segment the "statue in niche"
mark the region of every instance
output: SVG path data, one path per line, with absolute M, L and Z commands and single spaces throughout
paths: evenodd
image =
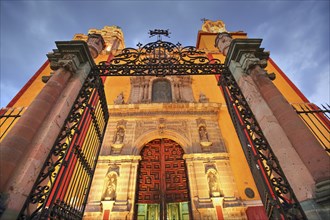
M 209 172 L 207 177 L 208 181 L 210 195 L 211 197 L 215 197 L 220 196 L 220 194 L 219 185 L 217 177 L 215 173 L 211 171 L 212 172 Z
M 199 127 L 199 131 L 200 141 L 203 142 L 209 142 L 208 134 L 206 130 L 205 126 L 201 126 Z
M 118 127 L 113 139 L 113 143 L 116 144 L 123 144 L 124 136 L 125 136 L 125 132 L 124 128 L 120 127 Z
M 116 196 L 117 178 L 117 174 L 114 172 L 108 172 L 105 178 L 104 185 L 103 193 L 102 198 L 102 200 L 114 200 Z
M 121 92 L 114 101 L 114 104 L 124 104 L 124 97 L 123 92 Z
M 211 143 L 213 142 L 209 141 L 209 138 L 208 133 L 204 124 L 200 126 L 199 127 L 199 131 L 198 129 L 200 139 L 200 143 L 202 147 L 202 150 L 205 152 L 209 152 L 210 150 L 210 148 L 209 147 L 213 144 Z

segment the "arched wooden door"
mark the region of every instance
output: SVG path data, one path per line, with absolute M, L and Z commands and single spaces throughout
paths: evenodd
M 188 181 L 185 162 L 183 158 L 184 151 L 179 144 L 169 139 L 156 139 L 146 144 L 141 151 L 142 160 L 140 162 L 138 172 L 136 207 L 136 220 L 157 219 L 183 220 L 190 219 L 190 199 L 188 187 Z

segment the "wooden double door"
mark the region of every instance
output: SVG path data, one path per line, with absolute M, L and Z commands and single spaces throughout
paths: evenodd
M 142 158 L 139 165 L 138 174 L 136 209 L 136 219 L 143 220 L 156 219 L 183 220 L 190 219 L 190 199 L 188 187 L 188 181 L 185 162 L 183 158 L 184 151 L 179 144 L 169 139 L 155 139 L 145 145 L 141 152 L 141 156 Z

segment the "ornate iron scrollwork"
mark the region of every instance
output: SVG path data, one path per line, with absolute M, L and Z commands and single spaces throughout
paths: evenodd
M 76 99 L 64 124 L 54 144 L 22 209 L 18 219 L 82 219 L 87 198 L 96 165 L 96 159 L 99 153 L 109 115 L 108 114 L 102 81 L 99 76 L 89 75 L 86 80 Z
M 181 43 L 174 44 L 166 41 L 158 40 L 159 41 L 149 43 L 142 47 L 142 45 L 138 43 L 139 49 L 131 48 L 124 48 L 121 53 L 117 55 L 109 62 L 100 62 L 94 71 L 94 74 L 99 74 L 102 76 L 131 76 L 146 75 L 155 76 L 178 75 L 206 75 L 210 74 L 221 73 L 225 66 L 217 59 L 209 59 L 203 51 L 197 50 L 194 46 L 181 47 Z
M 271 219 L 307 219 L 281 167 L 277 158 L 271 148 L 245 98 L 231 73 L 229 70 L 223 71 L 219 83 L 223 90 L 228 109 L 233 120 L 245 154 L 252 172 L 268 216 Z

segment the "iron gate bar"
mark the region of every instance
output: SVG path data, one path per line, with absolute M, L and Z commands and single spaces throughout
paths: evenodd
M 99 76 L 89 74 L 82 87 L 71 109 L 68 117 L 65 121 L 61 131 L 45 162 L 37 179 L 19 215 L 18 219 L 81 219 L 83 215 L 93 176 L 102 141 L 109 115 L 108 114 L 103 84 Z M 82 138 L 78 136 L 84 129 L 88 132 L 94 128 L 94 135 L 88 135 Z M 91 126 L 83 126 L 90 116 Z M 71 176 L 67 181 L 67 175 Z M 71 178 L 73 174 L 77 178 Z M 71 199 L 77 199 L 73 201 L 67 201 Z M 82 145 L 76 145 L 81 142 Z M 74 188 L 78 184 L 78 188 Z
M 316 105 L 309 103 L 305 103 L 307 104 L 292 104 L 292 106 L 296 112 L 320 143 L 325 150 L 326 152 L 330 153 L 330 149 L 329 147 L 330 141 L 329 137 L 330 129 L 330 107 L 327 103 L 328 108 L 323 105 L 321 106 L 324 108 L 321 108 Z
M 256 166 L 259 171 L 259 176 L 263 176 L 262 180 L 263 180 L 266 191 L 260 193 L 266 196 L 261 198 L 265 206 L 269 219 L 276 219 L 280 218 L 289 219 L 307 219 L 304 212 L 301 207 L 281 167 L 277 158 L 273 152 L 257 121 L 237 83 L 230 71 L 228 70 L 223 72 L 219 82 L 224 92 L 226 101 L 228 108 L 234 108 L 236 114 L 230 114 L 234 121 L 237 121 L 237 117 L 242 123 L 237 129 L 243 131 L 250 144 L 242 145 L 246 157 L 252 159 L 248 160 L 251 166 Z M 255 173 L 256 169 L 251 169 L 251 172 Z

